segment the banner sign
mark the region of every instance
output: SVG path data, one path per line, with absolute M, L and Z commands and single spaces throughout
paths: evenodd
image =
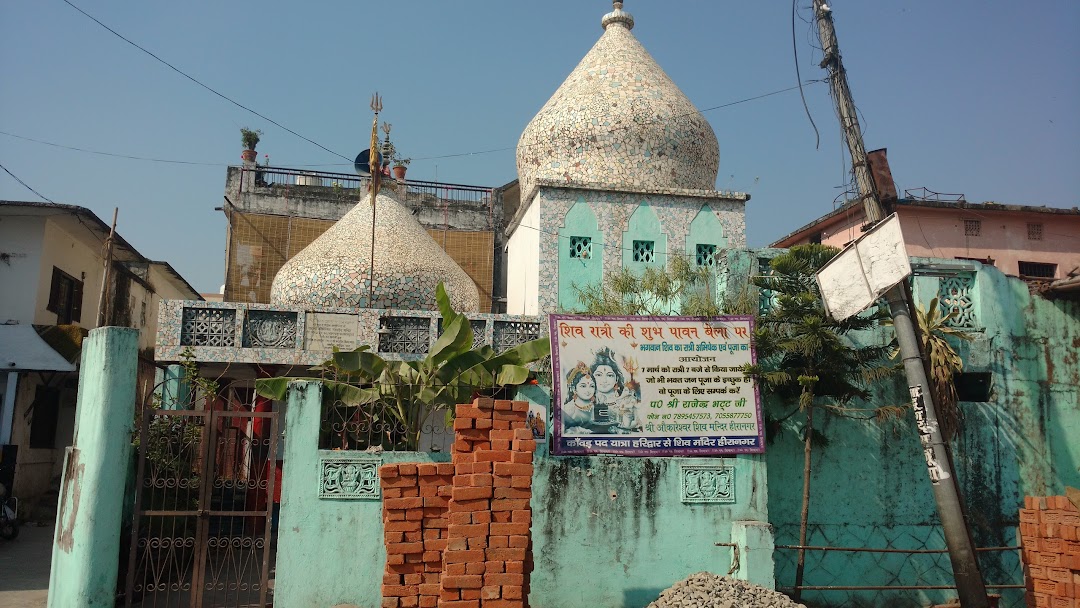
M 756 362 L 752 341 L 753 316 L 690 317 L 594 316 L 552 314 L 550 318 L 553 376 L 553 450 L 555 454 L 615 454 L 633 456 L 701 456 L 764 452 L 764 432 L 757 384 L 743 374 L 743 366 Z

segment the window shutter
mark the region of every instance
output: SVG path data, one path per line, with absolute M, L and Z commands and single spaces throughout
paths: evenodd
M 60 292 L 60 283 L 62 275 L 58 268 L 54 267 L 52 274 L 49 300 L 45 310 L 52 312 L 58 312 L 58 303 Z
M 83 281 L 74 280 L 73 282 L 71 312 L 71 320 L 77 322 L 81 322 L 81 312 L 83 296 Z

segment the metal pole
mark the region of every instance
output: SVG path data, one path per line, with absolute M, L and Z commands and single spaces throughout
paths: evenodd
M 903 284 L 888 290 L 886 296 L 904 365 L 912 405 L 914 409 L 924 455 L 950 558 L 959 599 L 963 608 L 989 608 L 985 586 L 965 519 L 958 489 L 954 482 L 951 462 L 939 427 L 936 407 L 933 401 L 922 358 L 922 350 L 917 338 Z M 824 57 L 820 65 L 828 70 L 831 91 L 836 105 L 851 157 L 853 171 L 868 223 L 876 223 L 884 217 L 869 167 L 856 112 L 839 51 L 831 10 L 823 0 L 812 0 Z

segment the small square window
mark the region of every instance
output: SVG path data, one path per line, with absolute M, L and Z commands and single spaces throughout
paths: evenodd
M 1027 236 L 1028 240 L 1043 240 L 1043 223 L 1027 223 Z
M 710 244 L 696 244 L 696 262 L 698 266 L 703 266 L 713 268 L 716 266 L 716 245 Z
M 641 241 L 635 240 L 633 243 L 633 262 L 651 263 L 655 260 L 654 245 L 654 241 Z
M 965 236 L 980 236 L 981 230 L 981 220 L 977 220 L 965 219 L 964 224 Z
M 570 258 L 587 259 L 592 258 L 591 245 L 591 237 L 570 236 Z
M 1055 277 L 1057 265 L 1052 263 L 1045 263 L 1018 261 L 1018 272 L 1021 277 L 1027 278 L 1050 279 Z

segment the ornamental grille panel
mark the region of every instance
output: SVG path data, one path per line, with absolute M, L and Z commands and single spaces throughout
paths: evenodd
M 1027 238 L 1030 240 L 1043 240 L 1043 223 L 1027 223 Z
M 592 257 L 591 244 L 591 237 L 570 236 L 570 258 L 588 259 Z
M 698 266 L 714 268 L 716 267 L 716 245 L 712 244 L 696 244 L 696 263 Z
M 731 467 L 720 465 L 680 465 L 681 481 L 680 486 L 682 503 L 735 503 L 734 483 L 735 469 Z
M 536 323 L 513 321 L 495 321 L 493 329 L 493 347 L 498 353 L 531 340 L 540 339 L 540 324 Z
M 973 297 L 974 283 L 974 275 L 967 274 L 943 278 L 940 283 L 938 296 L 941 306 L 943 315 L 953 313 L 953 317 L 946 322 L 947 326 L 960 329 L 973 329 L 978 326 L 976 317 Z
M 347 405 L 341 402 L 327 402 L 323 406 L 318 445 L 320 450 L 359 451 L 377 449 L 391 451 L 448 452 L 454 440 L 453 420 L 447 418 L 444 410 L 409 410 L 404 417 L 395 405 L 393 397 L 388 394 L 385 399 L 360 406 Z M 398 386 L 398 394 L 406 394 L 409 388 L 405 386 Z
M 379 352 L 406 354 L 424 354 L 428 352 L 431 336 L 430 319 L 426 317 L 403 317 L 388 316 L 380 318 L 379 341 Z
M 486 338 L 486 330 L 487 324 L 486 320 L 480 319 L 478 320 L 470 320 L 469 323 L 473 333 L 473 349 L 479 348 L 487 343 Z M 438 336 L 441 337 L 443 333 L 442 318 L 436 319 L 438 331 Z
M 655 260 L 654 245 L 654 241 L 645 241 L 633 240 L 633 261 L 643 263 L 651 263 Z
M 965 236 L 980 236 L 981 230 L 981 220 L 964 220 L 964 224 Z
M 236 310 L 221 308 L 192 308 L 183 308 L 180 342 L 182 346 L 236 347 Z
M 378 469 L 382 459 L 369 456 L 334 456 L 320 459 L 320 476 L 319 499 L 376 500 L 381 498 Z
M 297 348 L 297 313 L 293 312 L 254 310 L 248 310 L 245 320 L 243 338 L 243 347 L 288 348 Z

